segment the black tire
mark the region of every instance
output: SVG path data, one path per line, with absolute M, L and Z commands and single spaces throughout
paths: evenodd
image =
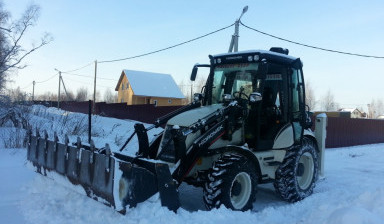
M 297 150 L 292 149 L 288 151 L 283 162 L 278 169 L 275 174 L 275 179 L 274 186 L 277 193 L 285 200 L 289 202 L 294 202 L 299 201 L 307 197 L 312 194 L 315 186 L 315 183 L 318 177 L 318 155 L 315 144 L 310 138 L 304 137 L 302 146 Z
M 204 195 L 203 199 L 207 209 L 218 208 L 222 205 L 230 209 L 244 211 L 251 209 L 256 198 L 257 188 L 257 175 L 255 166 L 252 161 L 241 155 L 232 153 L 230 154 L 225 154 L 222 156 L 215 162 L 211 171 L 208 175 L 208 179 L 203 188 Z

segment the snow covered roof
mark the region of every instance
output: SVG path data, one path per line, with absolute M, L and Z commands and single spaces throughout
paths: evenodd
M 338 111 L 343 112 L 351 112 L 351 113 L 355 111 L 357 109 L 349 108 L 343 108 Z
M 116 86 L 115 90 L 118 91 L 121 82 L 125 74 L 134 93 L 134 95 L 139 96 L 151 96 L 155 97 L 176 98 L 182 99 L 186 97 L 182 93 L 177 85 L 171 75 L 167 74 L 149 72 L 130 70 L 124 69 Z
M 357 111 L 357 112 L 362 114 L 365 113 L 356 108 L 355 109 L 351 108 L 342 108 L 338 110 L 341 112 L 348 112 L 352 113 Z

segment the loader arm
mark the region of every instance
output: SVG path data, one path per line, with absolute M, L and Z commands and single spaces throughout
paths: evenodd
M 243 112 L 244 108 L 238 105 L 237 101 L 233 101 L 227 105 L 227 106 L 212 113 L 201 119 L 193 124 L 186 130 L 181 131 L 180 129 L 176 129 L 174 136 L 175 147 L 185 144 L 185 137 L 190 134 L 199 131 L 207 130 L 199 137 L 197 138 L 185 153 L 185 155 L 181 156 L 179 159 L 178 165 L 172 175 L 179 185 L 194 166 L 200 156 L 204 155 L 206 150 L 220 138 L 231 139 L 234 131 L 240 127 L 234 120 L 238 121 L 243 119 Z M 205 129 L 208 127 L 208 130 Z

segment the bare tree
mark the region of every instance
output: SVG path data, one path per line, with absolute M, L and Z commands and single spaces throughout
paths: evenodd
M 201 76 L 200 76 L 193 82 L 189 80 L 186 83 L 183 79 L 178 85 L 178 86 L 181 91 L 186 98 L 186 102 L 189 103 L 194 93 L 200 93 L 202 89 L 206 82 L 206 78 Z
M 368 118 L 370 118 L 374 119 L 381 115 L 384 115 L 384 104 L 382 100 L 383 99 L 376 99 L 378 100 L 372 99 L 371 103 L 369 104 L 368 105 Z
M 20 87 L 15 88 L 17 89 L 12 89 L 8 90 L 8 95 L 11 100 L 11 101 L 16 102 L 22 102 L 26 101 L 27 95 L 25 92 L 21 91 Z
M 75 100 L 75 96 L 73 92 L 70 90 L 68 90 L 66 94 L 65 99 L 67 101 L 74 101 Z
M 305 83 L 305 87 L 306 103 L 309 107 L 312 112 L 315 108 L 317 104 L 316 98 L 314 92 L 311 82 L 308 79 Z
M 334 96 L 330 89 L 329 89 L 326 94 L 322 97 L 321 104 L 322 102 L 322 109 L 326 111 L 335 111 L 337 110 L 339 106 L 338 103 L 335 102 Z
M 48 101 L 57 101 L 57 95 L 51 92 L 47 91 L 47 92 L 35 96 L 35 100 Z
M 79 87 L 81 88 L 77 89 L 77 91 L 75 99 L 77 101 L 86 101 L 88 98 L 89 92 L 88 94 L 88 89 L 85 87 Z
M 52 41 L 52 37 L 48 34 L 44 34 L 39 43 L 36 45 L 33 44 L 29 49 L 25 49 L 21 44 L 25 36 L 27 30 L 36 24 L 40 11 L 40 6 L 32 4 L 27 7 L 22 16 L 19 20 L 12 22 L 8 22 L 10 18 L 9 13 L 3 9 L 3 4 L 4 3 L 0 2 L 0 62 L 0 91 L 4 89 L 7 78 L 8 72 L 11 70 L 15 70 L 22 69 L 26 67 L 26 65 L 22 63 L 26 57 L 35 51 Z
M 113 103 L 117 101 L 117 97 L 116 94 L 112 93 L 111 89 L 107 88 L 104 93 L 104 101 L 107 103 Z
M 384 107 L 383 100 L 381 99 L 377 99 L 376 112 L 377 110 L 377 116 L 384 115 Z
M 178 86 L 180 90 L 186 98 L 186 103 L 189 103 L 191 98 L 191 83 L 186 83 L 183 79 L 178 85 Z

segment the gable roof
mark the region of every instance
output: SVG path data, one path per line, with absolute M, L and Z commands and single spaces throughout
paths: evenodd
M 176 98 L 182 99 L 186 97 L 182 93 L 179 88 L 176 84 L 171 75 L 167 74 L 147 72 L 131 70 L 124 69 L 120 77 L 115 89 L 117 92 L 124 76 L 126 76 L 134 93 L 134 95 L 139 96 L 151 96 L 155 97 Z
M 343 108 L 338 110 L 341 112 L 348 112 L 352 113 L 356 111 L 360 113 L 360 114 L 364 113 L 359 110 L 360 109 L 354 108 L 356 109 L 350 108 Z

